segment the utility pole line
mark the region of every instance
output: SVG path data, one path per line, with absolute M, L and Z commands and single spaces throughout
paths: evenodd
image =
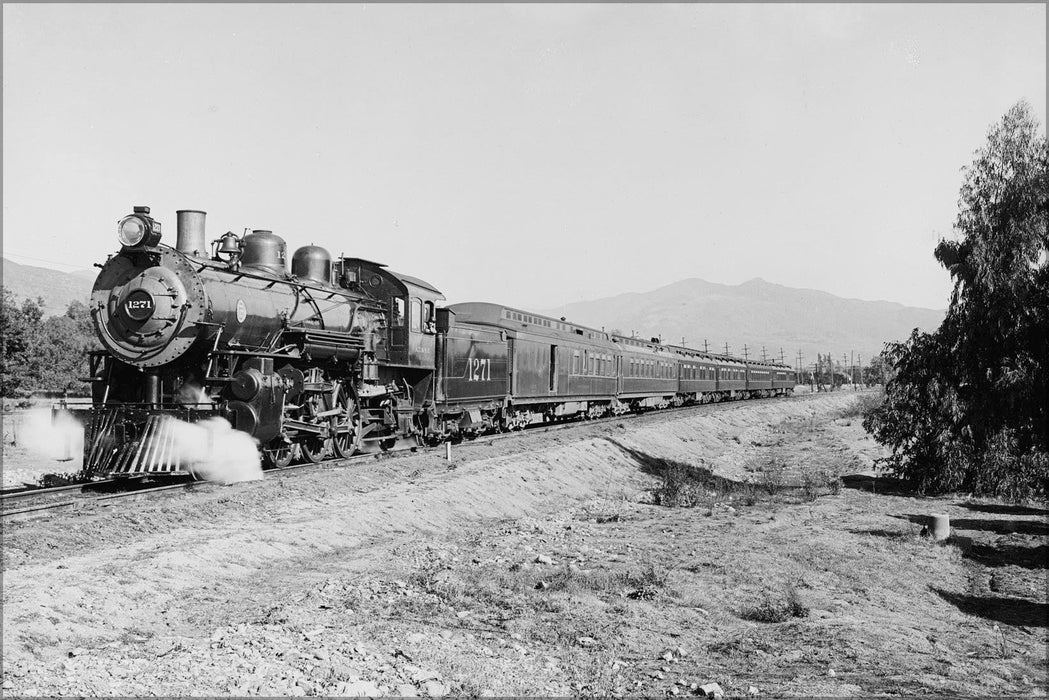
M 745 361 L 749 361 L 748 349 L 748 345 L 744 344 L 743 348 L 744 352 L 744 357 Z

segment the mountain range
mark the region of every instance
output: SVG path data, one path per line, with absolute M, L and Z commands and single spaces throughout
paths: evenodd
M 794 367 L 800 350 L 803 366 L 813 364 L 817 353 L 831 353 L 836 361 L 853 352 L 865 362 L 882 350 L 885 342 L 906 339 L 915 327 L 929 332 L 939 326 L 945 316 L 942 310 L 908 307 L 894 302 L 847 299 L 820 291 L 787 287 L 756 278 L 738 285 L 715 284 L 699 279 L 687 279 L 644 293 L 627 293 L 600 299 L 569 304 L 542 313 L 583 324 L 645 338 L 658 337 L 667 342 L 703 349 L 705 340 L 710 351 L 724 352 L 726 342 L 731 354 L 743 357 L 762 358 L 781 359 Z
M 88 304 L 93 283 L 98 271 L 90 269 L 67 273 L 47 268 L 19 264 L 4 258 L 2 262 L 2 286 L 14 294 L 17 300 L 43 298 L 45 315 L 61 315 L 65 312 L 70 302 L 75 300 Z
M 767 358 L 779 360 L 781 347 L 784 361 L 794 366 L 800 349 L 804 366 L 814 363 L 817 351 L 840 360 L 843 354 L 856 353 L 865 362 L 882 349 L 885 342 L 905 339 L 914 327 L 931 332 L 943 321 L 944 311 L 911 307 L 892 302 L 846 299 L 821 291 L 786 287 L 756 278 L 733 287 L 690 278 L 645 293 L 626 293 L 601 299 L 573 303 L 541 313 L 557 318 L 563 316 L 573 322 L 645 338 L 660 337 L 666 342 L 702 349 L 706 339 L 709 350 L 723 352 L 727 342 L 730 354 L 749 357 L 761 359 L 763 347 Z M 72 300 L 88 302 L 96 270 L 84 270 L 70 273 L 15 263 L 4 258 L 2 283 L 17 299 L 42 297 L 47 315 L 62 314 Z

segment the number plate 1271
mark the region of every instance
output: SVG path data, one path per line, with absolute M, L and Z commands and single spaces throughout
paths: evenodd
M 491 358 L 467 358 L 465 379 L 469 381 L 491 381 Z

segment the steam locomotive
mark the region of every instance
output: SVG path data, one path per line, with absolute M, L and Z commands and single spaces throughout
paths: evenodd
M 791 394 L 795 373 L 784 364 L 753 362 L 615 334 L 493 303 L 438 304 L 446 299 L 433 285 L 363 258 L 333 257 L 323 248 L 311 245 L 298 248 L 288 261 L 286 242 L 271 231 L 228 232 L 207 244 L 204 211 L 178 210 L 176 246 L 161 244 L 161 223 L 142 205 L 118 222 L 119 251 L 102 264 L 91 294 L 90 312 L 103 349 L 88 356 L 93 403 L 85 413 L 84 470 L 91 476 L 192 473 L 193 465 L 182 463 L 169 430 L 170 417 L 192 422 L 219 415 L 257 440 L 267 466 L 285 466 L 297 457 L 316 463 L 330 456 L 346 457 L 368 446 L 386 450 L 403 437 L 431 443 L 497 430 L 519 429 L 534 423 L 722 400 Z

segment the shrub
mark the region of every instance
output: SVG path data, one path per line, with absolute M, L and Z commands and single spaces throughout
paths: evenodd
M 863 426 L 893 453 L 879 462 L 921 492 L 965 491 L 1017 498 L 1045 495 L 1049 472 L 1049 297 L 1049 263 L 1047 259 L 1047 191 L 1049 187 L 1049 150 L 1028 104 L 1020 102 L 989 132 L 987 142 L 975 155 L 973 164 L 965 170 L 956 225 L 957 240 L 941 240 L 933 254 L 949 272 L 955 284 L 944 323 L 933 333 L 914 332 L 905 343 L 888 343 L 881 357 L 896 373 L 886 386 L 884 403 L 867 411 Z

